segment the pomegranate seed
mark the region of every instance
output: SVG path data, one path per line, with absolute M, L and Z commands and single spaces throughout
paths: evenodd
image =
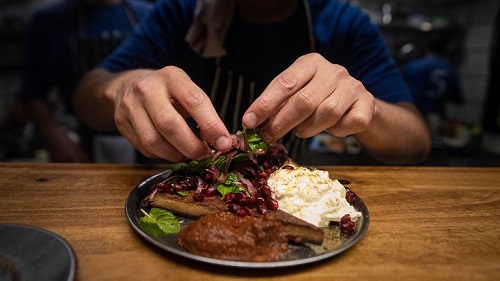
M 268 212 L 268 209 L 265 203 L 262 203 L 258 205 L 257 210 L 259 214 L 264 214 Z
M 269 186 L 265 185 L 266 186 L 262 186 L 261 189 L 261 193 L 265 196 L 270 196 L 271 194 L 271 190 Z
M 241 206 L 247 206 L 249 201 L 248 198 L 243 198 L 238 200 L 238 204 Z
M 235 198 L 235 194 L 233 193 L 227 193 L 224 198 L 224 202 L 228 204 L 233 203 Z
M 281 168 L 283 169 L 294 170 L 294 167 L 289 165 L 285 165 Z
M 271 197 L 269 196 L 265 198 L 266 204 L 269 209 L 273 211 L 279 210 L 278 209 L 279 205 L 277 201 Z
M 353 230 L 355 225 L 354 222 L 350 221 L 348 222 L 340 225 L 340 229 L 341 233 L 345 233 L 344 234 L 348 233 Z
M 251 208 L 255 208 L 255 207 L 257 204 L 257 197 L 255 196 L 250 196 L 248 199 L 247 207 Z
M 341 218 L 340 225 L 340 232 L 343 234 L 348 234 L 352 232 L 355 226 L 355 224 L 351 219 L 350 215 L 348 213 Z
M 204 200 L 204 196 L 205 198 L 204 194 L 200 193 L 195 193 L 193 197 L 193 200 L 196 202 L 203 202 Z
M 259 177 L 257 178 L 261 178 L 265 179 L 270 175 L 265 171 L 260 171 L 257 176 Z
M 209 185 L 204 191 L 205 196 L 213 196 L 215 195 L 217 190 L 215 185 Z
M 186 186 L 186 187 L 191 188 L 192 188 L 196 187 L 197 183 L 197 181 L 195 177 L 190 177 L 188 178 L 187 178 L 185 182 Z
M 204 174 L 203 177 L 203 178 L 206 182 L 210 182 L 210 183 L 214 182 L 215 176 L 214 178 L 214 174 L 210 173 L 208 173 L 208 172 Z
M 350 214 L 346 214 L 341 218 L 340 223 L 343 224 L 349 221 L 351 221 L 351 219 Z
M 246 199 L 247 198 L 246 194 L 243 193 L 243 192 L 239 192 L 234 195 L 234 200 L 237 200 L 238 201 L 242 199 Z
M 237 215 L 241 217 L 243 217 L 249 215 L 250 213 L 248 209 L 244 207 L 240 207 L 242 208 L 239 208 L 236 212 Z
M 357 197 L 355 193 L 351 191 L 347 191 L 346 194 L 346 201 L 350 204 L 352 205 L 353 204 L 357 201 L 356 200 Z

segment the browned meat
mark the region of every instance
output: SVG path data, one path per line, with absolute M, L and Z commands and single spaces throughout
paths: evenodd
M 222 201 L 219 197 L 206 197 L 203 202 L 194 202 L 192 196 L 181 197 L 181 196 L 175 194 L 157 193 L 152 199 L 150 203 L 152 206 L 166 209 L 174 213 L 191 218 L 198 218 L 203 215 L 212 214 L 219 212 L 228 210 L 228 205 Z M 305 221 L 280 210 L 268 212 L 274 216 L 276 220 L 282 223 L 284 227 L 284 231 L 288 239 L 291 241 L 299 243 L 311 243 L 321 245 L 324 238 L 324 231 L 320 228 L 313 225 Z M 255 213 L 252 213 L 253 216 L 262 216 Z
M 281 255 L 288 252 L 288 240 L 284 231 L 281 223 L 268 214 L 259 217 L 247 216 L 241 217 L 229 212 L 218 212 L 214 214 L 201 216 L 198 220 L 193 221 L 190 225 L 179 233 L 177 241 L 180 246 L 195 254 L 212 258 L 243 261 L 265 262 L 275 260 Z

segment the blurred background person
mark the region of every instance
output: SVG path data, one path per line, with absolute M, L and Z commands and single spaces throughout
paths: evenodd
M 462 90 L 459 77 L 455 69 L 446 58 L 447 47 L 450 45 L 444 37 L 432 38 L 427 45 L 423 56 L 409 61 L 402 69 L 402 73 L 414 100 L 415 104 L 426 120 L 428 124 L 434 144 L 439 144 L 445 130 L 446 124 L 449 120 L 446 109 L 446 104 L 450 102 L 454 104 L 459 105 L 464 102 Z
M 129 143 L 117 134 L 112 133 L 107 136 L 96 136 L 93 131 L 79 123 L 73 116 L 71 102 L 74 89 L 81 76 L 96 65 L 129 35 L 143 16 L 152 8 L 151 1 L 141 0 L 62 0 L 39 7 L 30 17 L 25 40 L 23 79 L 21 93 L 21 99 L 41 141 L 48 152 L 51 161 L 58 162 L 128 162 L 133 161 L 135 151 Z M 99 147 L 105 146 L 104 150 Z M 107 154 L 98 153 L 103 151 Z

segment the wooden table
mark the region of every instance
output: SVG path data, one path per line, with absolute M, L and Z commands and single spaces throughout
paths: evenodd
M 155 249 L 138 237 L 128 224 L 124 211 L 124 203 L 131 190 L 145 179 L 164 170 L 166 166 L 155 166 L 104 164 L 0 163 L 0 223 L 20 223 L 44 228 L 60 235 L 70 243 L 77 256 L 77 280 L 249 280 L 258 279 L 281 280 L 349 280 L 496 280 L 500 280 L 500 168 L 394 167 L 345 166 L 321 167 L 330 171 L 331 177 L 351 180 L 350 186 L 365 202 L 370 212 L 371 220 L 367 233 L 359 243 L 343 254 L 315 264 L 278 270 L 246 270 L 217 267 L 190 261 Z

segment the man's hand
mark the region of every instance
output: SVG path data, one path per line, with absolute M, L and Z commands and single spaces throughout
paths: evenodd
M 195 120 L 205 141 L 222 151 L 229 149 L 231 145 L 230 135 L 214 108 L 209 98 L 181 69 L 172 66 L 168 66 L 157 71 L 141 71 L 142 75 L 128 81 L 121 78 L 118 80 L 123 82 L 112 98 L 114 105 L 114 118 L 116 126 L 122 135 L 128 139 L 141 153 L 148 157 L 158 157 L 172 161 L 179 161 L 186 158 L 197 159 L 207 156 L 210 152 L 206 144 L 194 134 L 184 119 L 189 116 Z M 125 75 L 126 79 L 130 79 L 132 75 Z
M 418 163 L 427 157 L 430 149 L 430 137 L 424 122 L 415 107 L 410 102 L 403 102 L 396 104 L 390 104 L 379 99 L 375 99 L 371 93 L 367 91 L 360 81 L 352 77 L 344 67 L 333 64 L 318 54 L 313 53 L 302 56 L 272 81 L 261 95 L 248 109 L 242 119 L 244 127 L 251 128 L 261 125 L 260 134 L 265 141 L 269 142 L 277 140 L 293 129 L 298 137 L 307 138 L 324 131 L 338 137 L 354 135 L 363 147 L 376 158 L 383 162 L 393 164 L 411 164 Z
M 325 130 L 333 135 L 341 137 L 357 133 L 366 129 L 370 123 L 374 111 L 375 99 L 364 87 L 361 82 L 351 77 L 345 68 L 331 63 L 318 54 L 313 53 L 302 56 L 287 69 L 275 78 L 261 95 L 248 109 L 243 118 L 243 125 L 249 128 L 253 128 L 265 122 L 260 133 L 264 140 L 269 141 L 277 140 L 291 130 L 295 130 L 295 135 L 304 138 L 313 136 Z

